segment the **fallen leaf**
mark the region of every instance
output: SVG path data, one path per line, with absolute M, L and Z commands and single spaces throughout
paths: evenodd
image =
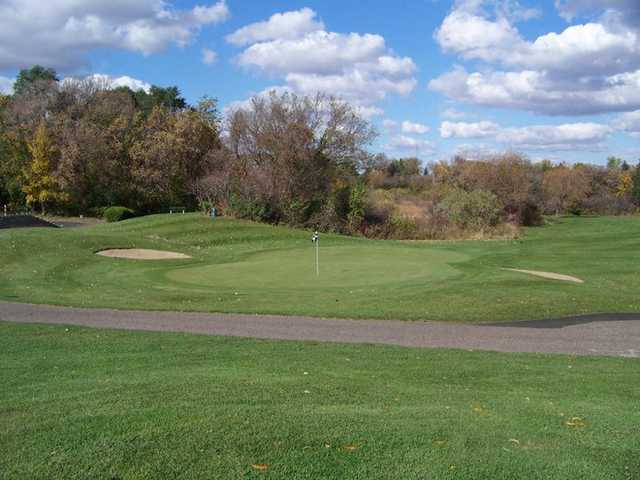
M 585 427 L 586 423 L 582 418 L 578 417 L 572 417 L 571 419 L 565 422 L 566 425 L 570 427 L 581 428 Z
M 358 445 L 354 444 L 348 444 L 344 446 L 344 449 L 350 451 L 354 451 L 358 449 Z
M 256 470 L 261 471 L 265 471 L 268 469 L 268 465 L 266 464 L 253 464 L 252 467 Z

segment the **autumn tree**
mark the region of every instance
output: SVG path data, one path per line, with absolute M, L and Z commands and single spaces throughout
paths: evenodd
M 590 180 L 588 175 L 582 168 L 574 169 L 564 166 L 559 166 L 545 172 L 543 178 L 542 187 L 546 209 L 557 214 L 568 211 L 579 206 L 581 202 L 585 200 L 590 191 Z
M 633 184 L 631 194 L 634 203 L 638 206 L 640 206 L 640 161 L 634 170 L 633 177 Z
M 209 171 L 213 152 L 220 147 L 219 131 L 220 125 L 215 101 L 206 99 L 194 109 L 173 113 L 164 107 L 156 106 L 146 121 L 143 128 L 143 135 L 130 148 L 132 180 L 136 193 L 136 207 L 144 209 L 151 209 L 163 206 L 178 205 L 188 207 L 196 207 L 196 200 L 192 186 Z
M 36 204 L 40 206 L 41 214 L 45 214 L 46 205 L 53 202 L 63 201 L 65 196 L 60 190 L 58 183 L 53 175 L 53 165 L 55 161 L 55 148 L 50 139 L 45 122 L 43 120 L 37 129 L 33 139 L 29 142 L 28 147 L 31 157 L 31 161 L 28 167 L 24 173 L 25 179 L 23 190 L 26 195 L 26 200 L 28 205 L 32 206 Z
M 265 97 L 255 97 L 247 107 L 236 109 L 229 117 L 227 129 L 229 133 L 227 145 L 237 172 L 236 176 L 242 202 L 246 203 L 248 197 L 254 204 L 253 209 L 273 221 L 284 221 L 291 224 L 304 224 L 325 204 L 340 180 L 356 177 L 360 168 L 369 158 L 366 149 L 375 136 L 375 131 L 367 121 L 361 118 L 353 107 L 343 101 L 323 95 L 301 97 L 290 93 L 277 94 L 273 92 Z
M 60 141 L 60 158 L 57 170 L 57 176 L 63 189 L 69 196 L 71 205 L 77 213 L 87 213 L 92 207 L 124 204 L 128 206 L 132 197 L 131 172 L 129 150 L 142 131 L 142 119 L 138 117 L 133 100 L 121 91 L 99 90 L 89 95 L 79 91 L 75 92 L 76 101 L 64 111 L 55 116 L 52 127 L 52 132 Z M 90 92 L 94 86 L 86 84 Z

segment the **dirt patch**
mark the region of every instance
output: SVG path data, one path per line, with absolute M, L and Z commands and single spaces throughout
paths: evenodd
M 548 279 L 577 283 L 582 284 L 585 282 L 583 280 L 572 276 L 550 272 L 537 271 L 527 270 L 508 268 L 503 268 L 503 270 L 526 274 Z
M 183 259 L 188 259 L 192 257 L 181 253 L 146 249 L 110 249 L 96 252 L 96 254 L 104 257 L 129 259 L 138 260 L 160 260 Z

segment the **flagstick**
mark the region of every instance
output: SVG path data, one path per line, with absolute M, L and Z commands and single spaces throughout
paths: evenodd
M 319 239 L 315 241 L 316 245 L 316 273 L 318 277 L 320 275 L 319 264 Z

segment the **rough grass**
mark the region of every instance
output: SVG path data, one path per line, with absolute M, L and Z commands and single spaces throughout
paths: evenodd
M 187 335 L 105 331 L 58 326 L 0 324 L 0 479 L 285 479 L 487 479 L 535 479 L 628 480 L 640 478 L 640 395 L 637 384 L 640 361 L 629 359 L 508 354 L 244 340 Z
M 382 242 L 324 234 L 321 241 L 321 277 L 315 277 L 314 251 L 309 232 L 225 219 L 215 221 L 193 214 L 146 217 L 111 225 L 100 225 L 71 230 L 17 230 L 0 232 L 0 300 L 93 307 L 312 315 L 326 317 L 461 321 L 489 321 L 535 319 L 598 312 L 639 312 L 640 217 L 561 218 L 544 227 L 526 229 L 521 240 L 480 242 Z M 102 249 L 136 247 L 182 252 L 192 256 L 192 260 L 153 262 L 100 258 L 93 253 Z M 503 270 L 503 267 L 553 272 L 576 276 L 586 281 L 583 285 L 543 279 Z

